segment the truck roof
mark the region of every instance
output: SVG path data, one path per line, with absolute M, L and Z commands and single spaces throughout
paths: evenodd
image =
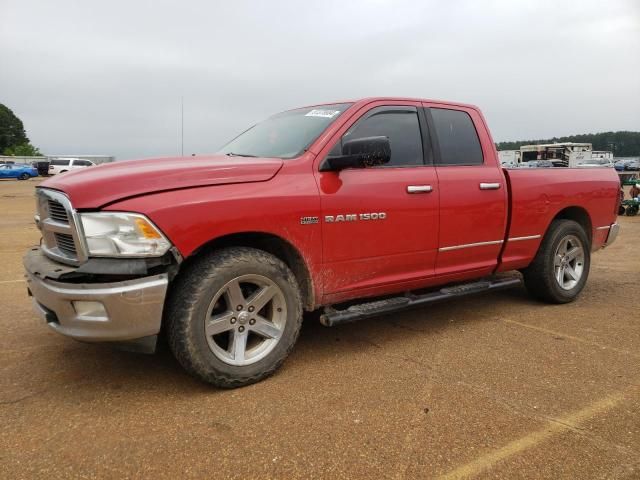
M 406 101 L 432 103 L 469 108 L 479 110 L 478 106 L 458 102 L 430 99 L 406 97 L 381 97 L 366 97 L 354 99 L 320 103 L 296 108 L 305 108 L 342 103 L 347 103 L 364 105 L 379 101 Z

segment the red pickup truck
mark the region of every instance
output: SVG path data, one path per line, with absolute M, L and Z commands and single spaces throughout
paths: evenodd
M 120 162 L 56 176 L 37 187 L 37 223 L 42 233 L 41 245 L 30 249 L 24 259 L 29 292 L 38 311 L 53 330 L 87 342 L 110 341 L 153 352 L 158 335 L 165 333 L 174 355 L 188 371 L 207 382 L 224 387 L 243 386 L 268 376 L 282 363 L 297 339 L 304 311 L 321 310 L 321 323 L 330 326 L 480 292 L 524 284 L 532 295 L 546 302 L 568 303 L 580 293 L 588 277 L 591 253 L 615 241 L 619 182 L 613 169 L 530 168 L 503 169 L 481 111 L 474 106 L 438 101 L 397 98 L 375 98 L 294 109 L 273 116 L 240 134 L 215 155 Z

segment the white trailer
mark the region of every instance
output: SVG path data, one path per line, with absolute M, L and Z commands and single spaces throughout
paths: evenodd
M 609 151 L 594 151 L 596 150 L 592 151 L 592 158 L 595 159 L 599 159 L 608 160 L 612 162 L 614 157 L 613 152 Z
M 567 142 L 565 143 L 542 144 L 536 145 L 525 145 L 520 148 L 522 163 L 535 160 L 550 160 L 554 166 L 563 167 L 576 167 L 580 164 L 592 159 L 592 143 L 581 143 Z
M 499 160 L 502 166 L 509 167 L 516 167 L 519 165 L 521 156 L 520 150 L 503 150 L 498 152 Z

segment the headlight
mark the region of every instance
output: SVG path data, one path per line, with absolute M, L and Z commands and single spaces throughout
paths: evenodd
M 151 221 L 143 215 L 133 213 L 111 212 L 102 212 L 98 213 L 81 213 L 80 216 L 87 248 L 89 256 L 111 256 L 122 257 L 161 256 L 171 247 L 170 243 Z

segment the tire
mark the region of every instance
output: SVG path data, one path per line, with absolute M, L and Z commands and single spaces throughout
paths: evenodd
M 300 291 L 293 273 L 280 259 L 261 250 L 243 247 L 233 247 L 207 253 L 196 259 L 176 277 L 168 299 L 165 316 L 169 345 L 178 362 L 191 374 L 206 382 L 222 388 L 235 388 L 255 383 L 274 373 L 285 360 L 297 340 L 302 322 L 302 304 Z
M 30 177 L 30 175 L 26 173 L 22 173 L 18 178 L 20 180 L 28 180 Z
M 577 297 L 582 290 L 587 280 L 590 267 L 590 243 L 582 226 L 573 220 L 554 220 L 550 226 L 531 265 L 523 271 L 525 285 L 529 293 L 535 298 L 550 303 L 559 304 L 571 302 Z
M 635 205 L 631 205 L 626 208 L 626 215 L 629 216 L 635 216 L 638 214 L 639 208 L 639 207 Z

